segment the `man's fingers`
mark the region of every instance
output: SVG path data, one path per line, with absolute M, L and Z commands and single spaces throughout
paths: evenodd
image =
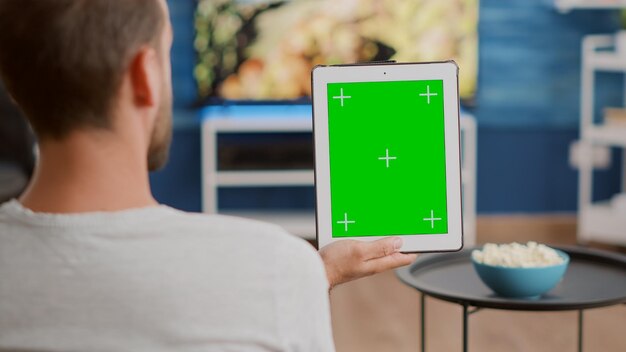
M 410 264 L 417 259 L 417 254 L 405 254 L 397 252 L 391 255 L 376 259 L 371 260 L 366 263 L 368 267 L 368 271 L 374 273 L 378 273 L 404 266 Z
M 370 260 L 365 263 L 368 272 L 374 274 L 404 266 L 410 264 L 416 260 L 418 254 L 405 254 L 397 252 L 390 255 L 375 259 Z
M 369 242 L 364 242 L 361 244 L 363 252 L 364 260 L 370 260 L 385 257 L 398 252 L 402 245 L 402 239 L 398 237 L 393 237 L 389 238 L 386 238 L 375 241 Z
M 402 239 L 398 237 L 391 237 L 371 242 L 351 240 L 344 240 L 338 241 L 321 248 L 319 252 L 324 262 L 329 282 L 332 287 L 339 284 L 385 271 L 410 264 L 416 259 L 416 254 L 404 254 L 399 252 L 402 245 Z

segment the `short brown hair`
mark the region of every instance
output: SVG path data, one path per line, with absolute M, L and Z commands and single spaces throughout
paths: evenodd
M 0 0 L 0 74 L 12 96 L 27 116 L 39 137 L 60 139 L 74 129 L 88 127 L 106 128 L 110 126 L 109 115 L 113 100 L 120 86 L 122 77 L 137 49 L 146 44 L 157 46 L 165 22 L 163 10 L 157 0 Z

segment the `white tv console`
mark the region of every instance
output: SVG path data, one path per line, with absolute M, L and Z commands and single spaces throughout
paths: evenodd
M 217 213 L 238 216 L 278 224 L 291 233 L 306 239 L 314 239 L 316 230 L 314 210 L 302 211 L 285 210 L 281 211 L 259 209 L 254 211 L 225 212 L 219 209 L 218 189 L 229 187 L 291 187 L 296 186 L 309 187 L 314 186 L 314 170 L 262 170 L 228 171 L 219 170 L 218 136 L 222 134 L 287 133 L 312 133 L 312 124 L 310 107 L 299 107 L 292 109 L 288 107 L 278 107 L 276 113 L 271 112 L 272 107 L 259 106 L 259 115 L 252 112 L 253 108 L 248 107 L 248 113 L 231 113 L 227 107 L 223 109 L 210 109 L 205 115 L 202 125 L 202 169 L 203 211 L 207 213 Z M 462 160 L 463 204 L 465 244 L 469 246 L 475 244 L 476 227 L 476 123 L 472 116 L 465 114 L 461 117 L 462 149 Z

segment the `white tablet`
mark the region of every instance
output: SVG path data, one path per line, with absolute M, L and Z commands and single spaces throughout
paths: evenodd
M 462 228 L 458 72 L 457 63 L 448 62 L 397 64 L 393 63 L 332 66 L 318 66 L 312 71 L 314 124 L 317 240 L 319 248 L 342 239 L 374 240 L 390 236 L 403 236 L 404 242 L 401 252 L 457 251 L 463 247 Z

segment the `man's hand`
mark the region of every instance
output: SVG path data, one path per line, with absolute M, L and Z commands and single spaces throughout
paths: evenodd
M 353 240 L 344 240 L 338 241 L 321 248 L 319 252 L 324 262 L 329 282 L 331 288 L 339 284 L 385 271 L 410 264 L 416 259 L 417 254 L 405 254 L 398 252 L 402 245 L 402 239 L 398 237 L 392 237 L 370 242 L 365 242 Z

